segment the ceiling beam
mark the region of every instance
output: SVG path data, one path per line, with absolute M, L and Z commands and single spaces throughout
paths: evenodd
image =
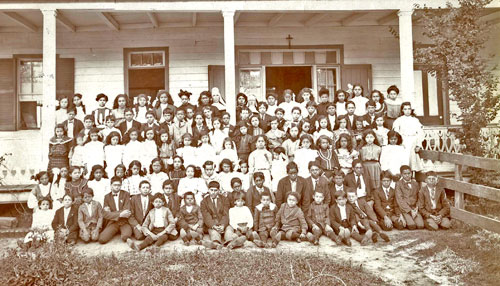
M 395 12 L 391 12 L 391 13 L 385 16 L 378 19 L 377 22 L 379 25 L 383 25 L 388 23 L 396 19 L 398 19 L 398 15 L 396 10 Z
M 33 32 L 37 32 L 38 31 L 38 27 L 21 16 L 18 13 L 14 12 L 3 12 L 3 14 L 9 18 L 22 26 L 27 29 Z
M 197 25 L 197 14 L 195 11 L 193 14 L 192 12 L 191 26 L 194 27 Z
M 329 15 L 326 13 L 315 13 L 303 23 L 306 26 L 312 26 L 320 22 L 326 17 Z
M 482 12 L 480 17 L 485 17 L 489 15 L 500 11 L 500 9 L 483 9 L 483 12 Z
M 153 26 L 153 28 L 157 28 L 159 27 L 159 23 L 155 13 L 153 12 L 147 12 L 147 16 L 148 16 Z
M 235 12 L 234 19 L 234 25 L 236 25 L 238 21 L 241 14 L 241 12 Z
M 57 21 L 62 25 L 68 30 L 72 32 L 75 32 L 76 30 L 76 28 L 74 24 L 68 19 L 59 11 L 57 11 Z
M 120 26 L 119 24 L 113 17 L 110 13 L 106 12 L 99 12 L 98 14 L 103 21 L 104 21 L 107 26 L 116 31 L 118 31 L 120 30 Z
M 346 26 L 358 19 L 363 17 L 368 13 L 366 12 L 355 12 L 350 15 L 342 19 L 341 22 L 342 26 Z
M 268 26 L 276 26 L 276 25 L 284 15 L 284 13 L 278 13 L 276 14 L 272 17 L 268 23 Z
M 497 18 L 490 20 L 485 23 L 488 25 L 495 25 L 499 23 L 500 23 L 500 17 L 498 18 Z

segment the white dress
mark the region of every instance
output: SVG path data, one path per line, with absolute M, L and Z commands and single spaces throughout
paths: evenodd
M 158 157 L 158 149 L 155 141 L 153 140 L 145 140 L 145 141 L 141 143 L 141 160 L 142 167 L 148 170 L 151 164 L 152 160 Z
M 49 209 L 47 210 L 39 210 L 33 214 L 33 218 L 32 223 L 31 230 L 24 239 L 24 243 L 28 242 L 33 241 L 34 237 L 41 235 L 45 237 L 49 243 L 54 240 L 54 231 L 52 228 L 52 223 L 55 213 L 55 209 Z M 32 231 L 34 230 L 39 230 L 42 232 L 39 234 Z
M 82 121 L 82 123 L 84 122 L 84 118 L 86 114 L 85 113 L 82 106 L 77 106 L 79 107 L 74 107 L 76 108 L 76 112 L 77 112 L 75 116 L 75 118 L 81 121 Z
M 108 145 L 104 147 L 105 156 L 105 160 L 107 165 L 106 168 L 106 172 L 109 178 L 113 177 L 114 175 L 114 169 L 115 169 L 117 165 L 122 164 L 123 155 L 125 147 L 126 146 L 120 145 Z
M 310 173 L 308 167 L 309 162 L 314 161 L 318 156 L 318 154 L 316 150 L 300 148 L 296 150 L 294 158 L 294 162 L 297 164 L 298 168 L 298 175 L 304 178 L 310 177 Z
M 208 194 L 208 188 L 205 182 L 206 181 L 201 178 L 190 178 L 184 177 L 179 180 L 179 182 L 177 190 L 177 194 L 181 197 L 183 197 L 185 193 L 189 192 L 193 192 L 195 195 L 196 202 L 201 202 L 204 196 L 204 195 Z
M 271 167 L 273 155 L 268 150 L 264 149 L 257 149 L 249 154 L 248 160 L 249 174 L 253 174 L 256 172 L 262 172 L 265 178 L 264 185 L 270 189 L 272 188 L 271 177 Z
M 85 146 L 81 146 L 77 145 L 73 148 L 72 158 L 71 156 L 70 165 L 73 166 L 78 166 L 83 167 L 85 163 L 84 159 L 85 157 Z
M 141 157 L 142 150 L 142 146 L 141 142 L 137 141 L 131 141 L 125 145 L 125 147 L 123 153 L 123 163 L 127 169 L 129 168 L 129 164 L 134 160 L 136 160 L 140 161 Z M 150 166 L 142 166 L 142 168 L 148 167 Z
M 137 112 L 135 108 L 133 109 L 135 113 L 134 119 L 142 124 L 143 124 L 147 123 L 146 114 L 148 110 L 148 109 L 146 106 L 142 107 L 139 106 L 137 110 Z
M 408 165 L 408 159 L 407 152 L 403 145 L 387 145 L 382 147 L 380 158 L 381 171 L 389 171 L 393 175 L 400 175 L 400 167 L 403 165 Z
M 346 115 L 347 113 L 345 101 L 344 103 L 337 102 L 336 105 L 336 112 L 337 116 L 339 116 Z
M 233 149 L 224 149 L 219 153 L 218 158 L 215 163 L 219 166 L 221 161 L 224 159 L 229 159 L 233 164 L 233 169 L 236 170 L 239 168 L 239 159 L 237 153 L 237 151 Z
M 225 132 L 224 132 L 219 129 L 214 129 L 213 131 L 209 133 L 210 141 L 210 142 L 215 149 L 216 150 L 216 154 L 219 154 L 221 151 L 223 147 L 223 142 L 226 137 L 228 137 Z
M 177 155 L 181 156 L 183 158 L 184 162 L 184 166 L 186 167 L 190 165 L 195 165 L 196 167 L 198 160 L 197 162 L 196 154 L 197 156 L 196 148 L 191 146 L 187 146 L 179 148 L 176 151 Z
M 354 114 L 357 116 L 362 116 L 366 114 L 366 102 L 370 101 L 369 100 L 369 99 L 363 96 L 357 96 L 351 99 L 355 104 L 355 110 Z
M 59 109 L 55 111 L 56 125 L 59 124 L 63 123 L 64 121 L 68 119 L 67 113 L 67 109 Z
M 197 148 L 196 151 L 196 157 L 197 165 L 201 168 L 206 161 L 210 161 L 214 162 L 217 157 L 216 156 L 216 150 L 212 145 L 208 144 L 203 144 Z
M 228 173 L 222 172 L 220 173 L 219 173 L 218 177 L 220 185 L 220 190 L 224 192 L 231 193 L 233 190 L 231 186 L 231 180 L 234 178 L 239 177 L 237 172 L 230 172 Z
M 131 176 L 126 178 L 123 182 L 122 189 L 125 191 L 129 192 L 130 196 L 136 195 L 141 193 L 139 187 L 140 182 L 144 180 L 147 180 L 147 178 L 139 175 L 133 175 Z
M 274 159 L 272 162 L 271 172 L 272 180 L 272 191 L 275 192 L 277 191 L 277 187 L 280 180 L 285 177 L 287 176 L 286 167 L 288 163 L 288 159 L 286 158 L 282 158 L 278 159 Z
M 300 108 L 300 105 L 297 103 L 293 101 L 288 102 L 290 103 L 284 102 L 280 103 L 279 106 L 281 108 L 285 111 L 284 118 L 284 119 L 288 121 L 292 120 L 292 109 L 297 106 L 298 107 Z M 302 111 L 301 112 L 302 114 Z
M 59 183 L 57 184 L 52 184 L 52 187 L 50 191 L 51 198 L 53 203 L 52 208 L 52 209 L 56 210 L 62 207 L 62 203 L 58 200 L 62 200 L 62 199 L 66 192 L 65 189 L 66 178 L 60 178 Z
M 393 126 L 393 130 L 399 133 L 402 137 L 403 141 L 402 143 L 405 148 L 410 168 L 411 166 L 412 171 L 420 171 L 423 169 L 423 165 L 419 155 L 415 153 L 415 149 L 417 146 L 421 147 L 421 145 L 423 134 L 423 127 L 418 118 L 411 116 L 403 116 L 405 115 L 399 117 L 394 121 Z
M 104 205 L 104 199 L 105 195 L 109 193 L 111 191 L 110 188 L 110 180 L 108 179 L 102 178 L 102 179 L 98 181 L 96 180 L 92 180 L 87 183 L 88 187 L 92 189 L 94 194 L 93 200 L 97 201 L 98 202 L 102 205 Z
M 33 191 L 29 193 L 28 197 L 27 204 L 29 208 L 34 210 L 34 211 L 38 210 L 38 201 L 37 197 L 33 193 Z M 46 184 L 48 185 L 38 184 L 38 185 L 40 192 L 43 197 L 45 197 L 49 196 L 52 188 L 52 184 L 50 183 Z
M 148 175 L 148 179 L 151 184 L 151 194 L 153 195 L 157 193 L 162 193 L 163 191 L 163 183 L 164 181 L 169 179 L 169 177 L 166 173 L 162 172 L 158 172 L 160 173 L 152 173 Z
M 104 145 L 102 142 L 98 141 L 93 141 L 86 143 L 84 146 L 84 159 L 87 169 L 90 175 L 90 171 L 94 165 L 100 165 L 104 167 L 104 157 L 105 159 L 104 150 Z

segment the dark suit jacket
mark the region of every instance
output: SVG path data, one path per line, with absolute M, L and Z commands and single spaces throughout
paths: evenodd
M 130 198 L 130 209 L 132 214 L 131 215 L 128 219 L 129 224 L 133 227 L 136 227 L 138 224 L 142 226 L 142 224 L 144 221 L 148 213 L 153 207 L 153 197 L 152 195 L 148 195 L 149 199 L 147 209 L 144 215 L 143 207 L 141 199 L 142 194 L 137 194 L 139 195 L 135 195 Z
M 156 120 L 160 120 L 161 119 L 163 115 L 163 111 L 160 105 L 158 108 L 154 108 L 155 116 Z M 172 111 L 172 115 L 175 116 L 176 107 L 173 105 L 168 104 L 166 108 Z
M 119 124 L 118 128 L 121 132 L 124 138 L 128 138 L 127 126 L 127 122 L 125 121 L 123 121 L 123 122 Z M 132 127 L 138 130 L 138 132 L 140 132 L 142 127 L 141 123 L 135 120 L 133 120 L 132 123 Z
M 377 222 L 378 220 L 376 215 L 372 208 L 371 208 L 365 200 L 358 200 L 358 203 L 359 207 L 354 204 L 350 204 L 352 207 L 358 219 L 364 219 L 366 218 L 373 221 Z
M 246 205 L 251 211 L 253 215 L 255 208 L 255 207 L 261 203 L 261 193 L 256 189 L 254 185 L 253 185 L 247 190 L 246 195 Z M 264 186 L 264 191 L 270 192 L 271 196 L 271 201 L 275 202 L 275 199 L 273 193 L 268 188 Z
M 270 124 L 271 118 L 272 116 L 266 113 L 266 115 L 265 113 L 262 119 L 260 112 L 257 116 L 259 117 L 260 123 L 259 127 L 262 128 L 264 132 L 268 132 L 270 129 Z
M 78 207 L 74 205 L 70 207 L 70 211 L 68 215 L 67 221 L 64 221 L 64 207 L 59 208 L 55 213 L 54 220 L 53 218 L 52 224 L 52 228 L 55 230 L 60 229 L 62 228 L 67 229 L 71 232 L 75 232 L 78 231 L 79 227 L 78 222 Z
M 197 130 L 199 129 L 195 126 L 192 127 L 193 137 L 197 142 L 200 141 L 201 137 L 201 134 L 205 132 L 206 133 L 210 132 L 209 131 L 208 127 L 206 125 L 202 125 L 204 126 L 200 129 L 202 130 Z
M 203 218 L 204 224 L 207 229 L 211 229 L 215 225 L 223 225 L 225 229 L 229 223 L 229 219 L 228 215 L 229 209 L 229 204 L 226 198 L 222 196 L 217 196 L 217 207 L 214 206 L 213 201 L 210 196 L 206 196 L 202 201 L 200 206 Z
M 432 205 L 429 190 L 427 186 L 422 187 L 418 195 L 418 201 L 419 211 L 426 220 L 431 215 L 441 215 L 441 217 L 445 217 L 449 216 L 450 211 L 450 207 L 444 189 L 441 187 L 436 187 L 435 194 L 436 208 L 432 210 Z
M 411 210 L 418 206 L 418 200 L 419 184 L 413 178 L 409 183 L 405 182 L 403 178 L 402 178 L 396 183 L 395 192 L 396 203 L 400 211 L 405 214 L 410 212 Z
M 367 171 L 363 171 L 362 175 L 362 179 L 363 179 L 366 191 L 366 200 L 373 200 L 372 194 L 373 188 L 372 184 L 371 186 L 371 181 L 370 176 Z M 357 187 L 356 178 L 354 172 L 352 172 L 347 175 L 346 176 L 344 181 L 345 181 L 346 186 L 351 187 L 356 189 Z
M 352 226 L 357 224 L 357 221 L 354 210 L 350 204 L 346 204 L 346 215 L 347 217 L 345 221 L 342 221 L 341 217 L 340 210 L 337 204 L 333 204 L 330 208 L 330 221 L 332 225 L 332 228 L 338 230 L 340 226 L 346 227 L 347 228 L 351 228 Z
M 354 130 L 356 126 L 355 127 L 355 123 L 356 119 L 360 116 L 353 115 L 353 119 L 352 121 L 350 120 L 348 115 L 346 115 L 347 121 L 347 127 L 345 127 L 349 130 Z
M 389 191 L 389 195 L 387 199 L 383 190 L 381 186 L 381 188 L 376 188 L 373 192 L 374 205 L 374 209 L 379 218 L 382 219 L 386 216 L 391 217 L 389 216 L 393 215 L 399 216 L 400 212 L 397 206 L 395 198 L 395 189 L 390 187 Z
M 116 206 L 111 192 L 105 195 L 103 209 L 109 207 L 109 211 L 103 210 L 103 217 L 107 220 L 106 225 L 112 222 L 117 222 L 120 224 L 128 224 L 128 218 L 121 218 L 120 213 L 125 210 L 131 210 L 130 201 L 130 196 L 128 192 L 121 190 L 118 195 L 119 205 L 120 206 Z
M 302 203 L 303 209 L 306 214 L 310 204 L 312 203 L 314 194 L 317 191 L 323 193 L 324 197 L 324 199 L 323 203 L 330 205 L 331 199 L 331 195 L 328 187 L 329 183 L 327 179 L 325 177 L 321 176 L 320 176 L 317 184 L 315 189 L 313 189 L 313 184 L 312 180 L 313 180 L 311 176 L 309 176 L 309 177 L 305 179 L 306 187 L 306 193 L 304 196 Z
M 230 126 L 222 126 L 221 129 L 222 130 L 224 131 L 224 129 L 229 128 L 228 135 L 230 137 L 232 137 L 236 135 L 238 129 L 234 126 L 232 125 L 228 125 Z
M 276 193 L 276 205 L 280 208 L 282 204 L 286 202 L 288 194 L 292 191 L 291 184 L 289 176 L 286 176 L 279 181 Z M 302 208 L 304 200 L 304 196 L 307 192 L 306 187 L 307 189 L 306 183 L 304 178 L 297 176 L 296 191 L 299 195 L 299 200 L 297 205 Z
M 167 204 L 165 206 L 171 211 L 174 218 L 178 217 L 180 209 L 182 198 L 175 193 L 173 193 L 171 199 L 169 199 Z M 166 202 L 166 197 L 165 200 Z
M 84 128 L 84 127 L 83 123 L 79 120 L 75 118 L 74 120 L 73 127 L 73 131 L 72 138 L 76 138 L 76 137 Z M 62 124 L 66 133 L 68 130 L 68 120 L 65 120 Z M 69 137 L 69 134 L 68 135 Z
M 376 115 L 372 120 L 371 116 L 367 113 L 366 114 L 362 116 L 363 121 L 365 121 L 370 125 L 367 127 L 371 128 L 374 128 L 376 126 L 375 121 Z
M 330 202 L 330 206 L 331 206 L 337 203 L 336 202 L 335 194 L 337 191 L 336 187 L 334 182 L 330 182 L 328 186 L 330 193 L 331 200 Z M 344 182 L 343 187 L 343 191 L 345 192 L 346 190 L 346 186 Z

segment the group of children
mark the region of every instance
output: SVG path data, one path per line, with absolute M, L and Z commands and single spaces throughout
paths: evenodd
M 230 116 L 218 95 L 205 91 L 200 94 L 197 106 L 190 103 L 190 92 L 180 90 L 181 105 L 175 106 L 168 91 L 160 91 L 154 99 L 141 94 L 131 100 L 127 95 L 117 95 L 112 110 L 106 107 L 108 97 L 102 93 L 97 96 L 98 108 L 87 114 L 79 93 L 70 100 L 63 98 L 56 113 L 55 136 L 50 140 L 48 172 L 39 173 L 38 182 L 28 200 L 28 206 L 34 209 L 33 228 L 43 229 L 47 239 L 62 238 L 73 245 L 78 239 L 107 243 L 117 232 L 132 248 L 140 250 L 152 244 L 161 245 L 180 236 L 186 244 L 195 243 L 211 248 L 235 248 L 250 240 L 260 247 L 275 246 L 283 239 L 298 241 L 307 240 L 316 245 L 323 234 L 338 243 L 350 245 L 350 236 L 362 244 L 390 239 L 384 232 L 394 228 L 449 227 L 449 208 L 444 191 L 433 185 L 436 174 L 428 173 L 425 185 L 414 180 L 413 175 L 423 170 L 418 153 L 421 146 L 422 125 L 414 115 L 409 102 L 399 102 L 397 86 L 388 87 L 386 99 L 380 91 L 373 90 L 368 98 L 364 96 L 362 86 L 355 85 L 347 91 L 337 90 L 332 103 L 327 89 L 320 89 L 317 98 L 312 89 L 304 88 L 296 98 L 291 90 L 285 90 L 282 98 L 269 92 L 265 102 L 257 102 L 241 93 L 237 95 L 236 126 L 230 125 Z M 35 232 L 26 237 L 23 246 L 33 240 Z M 209 234 L 209 240 L 203 240 L 203 233 Z

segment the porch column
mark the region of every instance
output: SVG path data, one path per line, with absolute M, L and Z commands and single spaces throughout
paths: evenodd
M 224 47 L 225 69 L 225 85 L 226 107 L 227 112 L 229 112 L 231 116 L 231 124 L 236 124 L 236 97 L 235 90 L 236 92 L 235 81 L 235 55 L 234 42 L 235 44 L 234 35 L 234 17 L 235 13 L 234 9 L 229 11 L 222 11 L 223 16 L 224 20 Z
M 42 170 L 47 168 L 48 160 L 49 139 L 54 135 L 55 119 L 56 85 L 56 19 L 57 11 L 53 9 L 48 10 L 40 10 L 43 14 L 43 93 L 42 100 L 41 123 L 42 141 L 40 147 L 42 150 L 41 166 L 40 167 Z
M 412 27 L 412 15 L 413 11 L 404 11 L 400 10 L 398 13 L 399 19 L 399 33 L 400 55 L 401 84 L 401 90 L 402 96 L 404 101 L 409 101 L 414 104 L 415 91 L 414 90 L 413 48 Z

